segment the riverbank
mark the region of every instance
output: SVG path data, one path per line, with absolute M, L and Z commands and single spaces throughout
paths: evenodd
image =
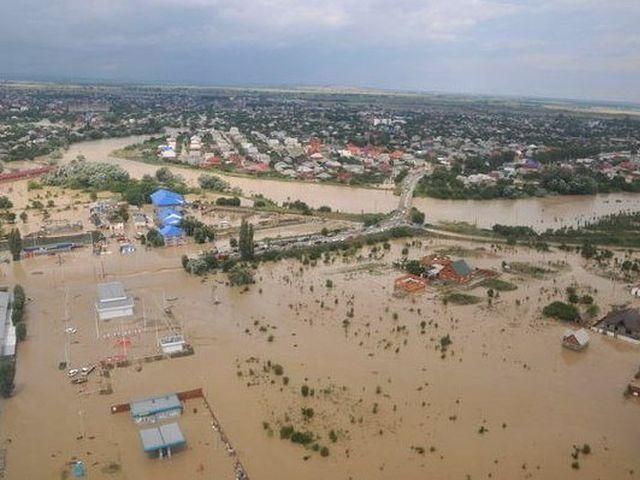
M 622 211 L 640 209 L 640 195 L 620 193 L 589 196 L 569 196 L 521 199 L 517 200 L 485 200 L 481 201 L 463 200 L 441 200 L 417 197 L 413 198 L 413 205 L 426 214 L 428 224 L 436 224 L 442 221 L 464 221 L 480 228 L 490 228 L 495 224 L 529 226 L 540 232 L 550 228 L 554 229 L 578 225 L 595 220 L 599 217 Z M 355 214 L 370 213 L 389 213 L 397 207 L 398 199 L 392 190 L 368 189 L 339 185 L 334 185 L 242 177 L 216 173 L 233 187 L 239 188 L 248 196 L 260 194 L 279 203 L 301 200 L 316 209 L 324 205 L 331 207 L 335 211 Z M 147 174 L 153 175 L 159 166 L 114 157 L 111 152 L 142 141 L 149 136 L 138 136 L 86 142 L 72 145 L 64 154 L 61 163 L 71 161 L 78 155 L 83 155 L 89 160 L 118 164 L 129 172 L 135 179 Z M 170 170 L 184 177 L 188 184 L 196 186 L 198 177 L 204 171 L 171 165 Z

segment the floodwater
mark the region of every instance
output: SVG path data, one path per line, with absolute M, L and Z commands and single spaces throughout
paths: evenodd
M 435 224 L 440 222 L 463 221 L 488 229 L 495 224 L 530 226 L 540 231 L 550 228 L 559 228 L 563 226 L 575 226 L 607 214 L 640 208 L 640 194 L 615 193 L 590 196 L 569 196 L 534 198 L 514 200 L 442 200 L 430 198 L 414 198 L 414 205 L 426 213 L 427 222 Z M 247 195 L 260 193 L 280 203 L 300 199 L 315 208 L 326 205 L 335 210 L 348 213 L 368 213 L 389 212 L 397 207 L 399 198 L 387 189 L 354 188 L 346 186 L 238 177 L 218 174 L 230 183 L 232 187 L 238 187 Z M 155 173 L 156 166 L 109 156 L 112 151 L 143 140 L 144 136 L 120 138 L 85 142 L 72 145 L 64 155 L 63 161 L 68 161 L 81 154 L 91 161 L 104 161 L 121 165 L 135 177 Z M 201 171 L 176 166 L 171 169 L 182 175 L 188 183 L 195 185 Z
M 391 294 L 396 271 L 390 265 L 399 258 L 403 242 L 394 242 L 391 251 L 377 258 L 350 259 L 305 266 L 295 260 L 259 266 L 256 284 L 247 291 L 225 285 L 223 273 L 205 280 L 186 274 L 180 267 L 180 256 L 200 247 L 188 246 L 136 252 L 131 258 L 113 255 L 96 258 L 85 251 L 0 266 L 5 283 L 22 282 L 30 299 L 26 312 L 30 336 L 19 348 L 16 396 L 1 403 L 0 440 L 7 451 L 7 478 L 61 478 L 67 461 L 80 457 L 89 467 L 90 478 L 113 479 L 232 478 L 228 462 L 198 403 L 189 404 L 181 423 L 190 448 L 163 462 L 145 459 L 129 417 L 109 414 L 109 405 L 149 395 L 201 387 L 253 480 L 303 478 L 312 480 L 337 479 L 558 479 L 577 474 L 571 469 L 573 445 L 589 444 L 593 453 L 579 456 L 580 478 L 605 479 L 636 478 L 640 471 L 637 449 L 637 419 L 640 403 L 621 394 L 637 370 L 638 347 L 593 334 L 590 347 L 582 353 L 563 351 L 559 344 L 565 325 L 540 319 L 540 307 L 562 297 L 565 287 L 574 282 L 595 288 L 594 296 L 601 308 L 631 300 L 625 288 L 586 271 L 580 257 L 562 252 L 538 253 L 522 248 L 467 255 L 473 266 L 499 269 L 502 261 L 567 261 L 570 267 L 544 279 L 507 277 L 519 286 L 517 291 L 503 292 L 493 305 L 444 306 L 435 289 L 413 297 L 397 298 Z M 146 309 L 145 322 L 162 315 L 161 298 L 174 298 L 173 323 L 179 325 L 196 350 L 193 356 L 116 370 L 112 374 L 113 395 L 98 395 L 94 377 L 87 387 L 74 387 L 56 365 L 67 356 L 75 367 L 120 351 L 112 340 L 97 335 L 92 306 L 97 281 L 120 280 L 136 298 L 136 310 Z M 279 427 L 286 422 L 313 433 L 331 451 L 327 458 L 279 438 Z M 410 259 L 459 243 L 445 240 L 425 240 L 423 245 L 409 247 Z M 78 330 L 67 349 L 63 326 L 67 317 Z M 453 341 L 443 359 L 436 346 L 447 333 Z M 283 377 L 262 371 L 267 361 L 283 366 Z M 113 475 L 101 470 L 110 461 L 121 466 Z M 300 408 L 314 408 L 314 417 L 304 421 Z M 304 398 L 300 392 L 305 383 L 316 393 Z M 149 338 L 133 336 L 133 351 Z M 331 429 L 338 433 L 335 444 L 328 438 Z M 486 299 L 483 289 L 471 292 Z

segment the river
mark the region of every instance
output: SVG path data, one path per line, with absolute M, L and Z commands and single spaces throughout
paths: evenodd
M 564 226 L 575 226 L 602 216 L 622 211 L 640 209 L 640 194 L 615 193 L 589 196 L 553 196 L 541 198 L 485 200 L 442 200 L 430 198 L 415 198 L 413 204 L 426 214 L 427 222 L 434 224 L 445 221 L 464 221 L 482 228 L 489 228 L 496 223 L 508 225 L 527 225 L 539 231 Z M 300 200 L 315 208 L 326 205 L 337 211 L 351 213 L 374 212 L 389 212 L 397 207 L 398 197 L 388 190 L 367 188 L 358 188 L 327 184 L 272 180 L 232 176 L 216 173 L 234 187 L 238 187 L 247 195 L 260 193 L 279 203 L 292 200 Z M 113 157 L 111 153 L 128 145 L 142 141 L 147 136 L 131 136 L 120 138 L 84 142 L 72 145 L 63 157 L 62 162 L 68 162 L 81 154 L 91 161 L 101 161 L 120 165 L 136 178 L 146 174 L 153 174 L 158 167 L 154 165 Z M 188 184 L 196 185 L 200 171 L 176 166 L 171 169 L 183 176 Z

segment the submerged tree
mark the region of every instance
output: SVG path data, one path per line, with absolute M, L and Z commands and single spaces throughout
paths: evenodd
M 239 250 L 241 259 L 246 260 L 252 260 L 254 257 L 254 237 L 253 226 L 244 219 L 241 224 L 239 235 Z
M 8 245 L 14 261 L 20 260 L 20 255 L 22 251 L 22 239 L 20 233 L 18 229 L 14 228 L 9 232 L 8 237 Z

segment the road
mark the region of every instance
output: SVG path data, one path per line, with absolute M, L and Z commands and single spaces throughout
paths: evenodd
M 264 244 L 258 244 L 256 248 L 256 254 L 262 253 L 266 251 L 280 251 L 289 248 L 301 248 L 316 245 L 335 243 L 340 243 L 358 236 L 379 234 L 397 227 L 412 225 L 409 219 L 414 191 L 420 179 L 426 172 L 425 167 L 415 167 L 410 171 L 402 182 L 400 188 L 400 194 L 398 206 L 389 216 L 377 224 L 367 227 L 363 226 L 347 230 L 339 233 L 333 236 L 317 234 L 275 240 L 266 245 Z

